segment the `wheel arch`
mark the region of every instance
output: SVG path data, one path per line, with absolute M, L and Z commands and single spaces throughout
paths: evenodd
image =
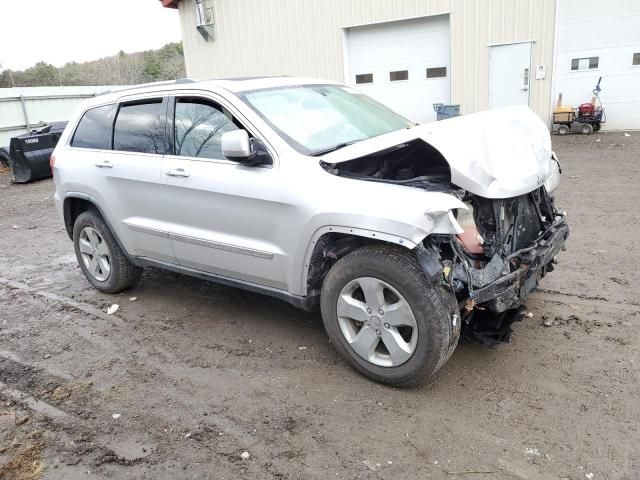
M 376 231 L 353 227 L 335 226 L 327 226 L 316 231 L 309 244 L 304 262 L 302 283 L 303 295 L 311 297 L 319 294 L 322 284 L 327 273 L 336 261 L 353 251 L 359 248 L 376 244 L 395 247 L 400 250 L 412 251 L 417 245 L 415 241 L 395 235 Z
M 107 225 L 119 247 L 131 262 L 137 265 L 132 256 L 128 253 L 108 218 L 94 199 L 89 195 L 77 192 L 72 192 L 65 197 L 63 203 L 63 213 L 65 228 L 70 239 L 73 240 L 73 231 L 75 222 L 79 215 L 86 211 L 93 209 L 97 211 Z

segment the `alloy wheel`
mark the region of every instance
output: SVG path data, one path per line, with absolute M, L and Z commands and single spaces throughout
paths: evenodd
M 371 363 L 385 367 L 394 367 L 407 362 L 416 349 L 418 334 L 417 322 L 409 304 L 396 289 L 384 281 L 371 277 L 360 277 L 350 282 L 342 289 L 337 302 L 337 313 L 340 330 L 351 348 L 361 357 Z
M 107 281 L 111 273 L 111 254 L 107 245 L 104 239 L 97 230 L 92 227 L 88 226 L 82 229 L 79 236 L 79 248 L 82 260 L 87 270 L 92 277 L 101 282 Z

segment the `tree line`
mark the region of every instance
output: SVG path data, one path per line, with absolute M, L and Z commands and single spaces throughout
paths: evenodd
M 0 70 L 0 87 L 55 86 L 102 85 L 129 85 L 155 81 L 170 80 L 186 77 L 182 42 L 168 44 L 159 49 L 127 54 L 122 50 L 116 55 L 82 63 L 70 62 L 59 68 L 45 62 L 38 62 L 33 66 L 22 71 Z

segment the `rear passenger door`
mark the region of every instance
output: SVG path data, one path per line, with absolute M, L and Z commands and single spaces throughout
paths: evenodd
M 175 259 L 167 233 L 166 198 L 161 173 L 161 166 L 165 152 L 165 136 L 167 99 L 161 97 L 139 98 L 116 105 L 111 137 L 111 149 L 98 152 L 92 157 L 95 188 L 93 194 L 129 254 L 174 263 Z

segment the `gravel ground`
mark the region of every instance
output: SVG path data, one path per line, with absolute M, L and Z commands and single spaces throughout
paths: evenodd
M 517 325 L 511 344 L 492 349 L 462 343 L 432 384 L 413 389 L 393 389 L 370 382 L 354 373 L 335 353 L 323 330 L 319 314 L 305 313 L 277 300 L 158 270 L 147 270 L 134 290 L 113 297 L 91 289 L 76 264 L 72 246 L 54 209 L 52 180 L 25 185 L 10 185 L 8 174 L 0 174 L 0 463 L 0 478 L 141 478 L 282 479 L 313 478 L 412 479 L 640 479 L 640 344 L 638 299 L 640 240 L 638 221 L 640 134 L 627 137 L 620 133 L 553 138 L 564 168 L 558 203 L 567 213 L 573 233 L 558 266 L 527 303 L 534 316 Z M 115 315 L 103 313 L 113 303 L 120 305 Z

